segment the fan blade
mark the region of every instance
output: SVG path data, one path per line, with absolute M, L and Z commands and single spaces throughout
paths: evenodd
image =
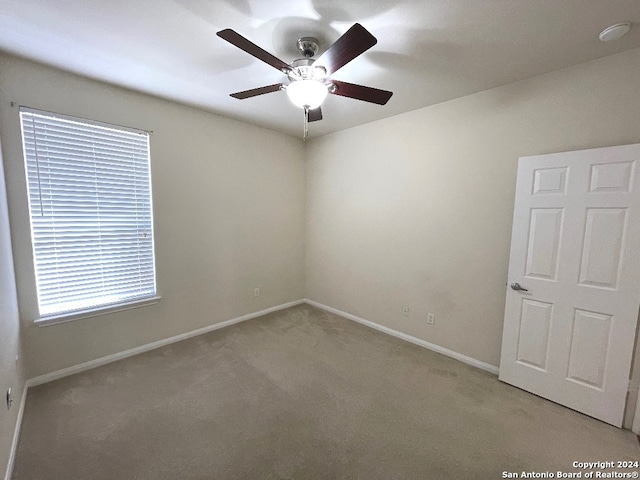
M 361 25 L 356 23 L 324 52 L 314 63 L 314 65 L 320 65 L 325 67 L 328 75 L 330 75 L 373 46 L 377 43 L 377 39 Z
M 381 105 L 385 105 L 393 94 L 393 92 L 365 86 L 334 80 L 330 81 L 337 88 L 333 89 L 330 89 L 329 92 L 335 95 L 343 96 Z
M 290 71 L 291 67 L 286 63 L 274 56 L 231 29 L 226 29 L 216 32 L 218 36 L 262 61 L 285 73 Z
M 314 109 L 310 109 L 308 112 L 308 121 L 311 122 L 322 120 L 323 116 L 322 115 L 321 107 L 318 107 Z
M 231 97 L 238 99 L 244 99 L 268 93 L 274 92 L 280 90 L 283 84 L 282 83 L 278 83 L 272 85 L 256 88 L 230 94 Z

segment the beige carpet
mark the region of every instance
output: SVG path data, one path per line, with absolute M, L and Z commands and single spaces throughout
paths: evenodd
M 635 436 L 499 382 L 495 376 L 306 305 L 275 313 L 29 390 L 13 480 L 99 480 L 258 479 L 499 479 L 503 472 L 570 470 L 573 461 L 638 460 L 640 449 Z

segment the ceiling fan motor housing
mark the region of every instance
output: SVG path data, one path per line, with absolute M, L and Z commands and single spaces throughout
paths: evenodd
M 312 37 L 300 37 L 297 42 L 297 46 L 299 51 L 303 56 L 308 58 L 313 57 L 317 53 L 319 48 L 319 44 L 317 39 Z

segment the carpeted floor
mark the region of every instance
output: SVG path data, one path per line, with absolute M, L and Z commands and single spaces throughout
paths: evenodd
M 573 461 L 639 460 L 640 448 L 635 436 L 499 382 L 495 376 L 304 304 L 28 390 L 29 392 L 12 480 L 102 480 L 263 479 L 499 479 L 506 473 L 573 471 Z

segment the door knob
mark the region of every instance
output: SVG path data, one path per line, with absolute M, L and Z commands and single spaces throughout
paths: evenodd
M 528 290 L 520 285 L 519 283 L 513 283 L 509 286 L 515 291 L 520 291 L 527 292 Z

